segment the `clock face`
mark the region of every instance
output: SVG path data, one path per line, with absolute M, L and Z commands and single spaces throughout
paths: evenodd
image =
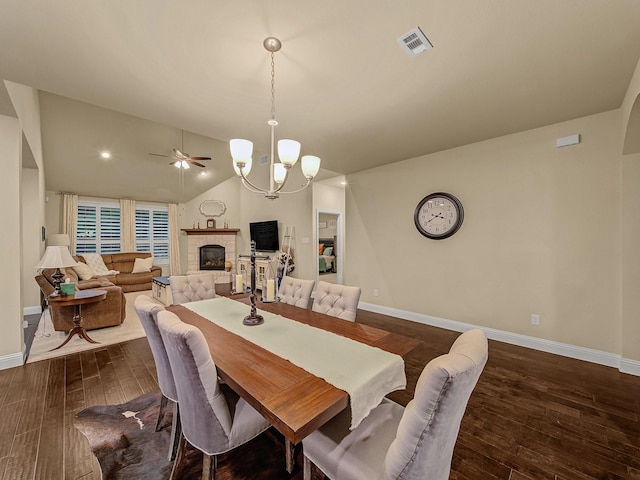
M 426 237 L 434 239 L 442 239 L 447 238 L 454 234 L 461 226 L 464 214 L 462 205 L 456 197 L 450 194 L 440 192 L 431 194 L 421 200 L 417 206 L 414 215 L 414 222 L 419 232 Z

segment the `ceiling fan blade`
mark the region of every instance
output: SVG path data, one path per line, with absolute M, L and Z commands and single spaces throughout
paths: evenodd
M 149 153 L 149 155 L 151 155 L 163 157 L 168 158 L 173 158 L 170 156 L 161 154 Z
M 211 160 L 211 157 L 203 157 L 193 156 L 189 158 L 192 160 Z
M 180 159 L 185 160 L 189 158 L 188 154 L 182 152 L 178 149 L 173 149 L 174 152 L 176 157 Z
M 196 166 L 205 168 L 204 167 L 206 166 L 202 164 L 198 162 L 197 162 L 190 160 L 192 161 L 189 161 L 190 164 Z
M 176 161 L 169 163 L 169 165 L 174 166 L 182 161 L 178 160 L 176 160 Z

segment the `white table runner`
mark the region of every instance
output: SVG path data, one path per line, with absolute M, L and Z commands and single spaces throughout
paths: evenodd
M 406 380 L 403 357 L 372 346 L 268 312 L 258 310 L 265 320 L 264 324 L 257 326 L 244 326 L 242 320 L 251 311 L 248 305 L 223 297 L 187 303 L 181 305 L 198 314 L 221 327 L 289 361 L 312 374 L 349 393 L 352 413 L 351 428 L 355 428 L 382 400 L 384 396 L 393 391 L 406 388 Z

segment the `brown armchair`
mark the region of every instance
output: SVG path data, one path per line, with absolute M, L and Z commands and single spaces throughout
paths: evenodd
M 79 280 L 77 275 L 72 268 L 61 269 L 65 279 L 69 278 L 72 283 L 80 290 L 92 288 L 102 289 L 107 291 L 106 299 L 102 301 L 85 305 L 82 309 L 83 327 L 88 330 L 123 324 L 126 312 L 126 299 L 121 288 L 107 280 L 101 278 L 86 280 Z M 52 322 L 56 331 L 68 331 L 74 327 L 73 318 L 76 308 L 72 306 L 49 306 Z M 35 277 L 45 298 L 45 299 L 54 291 L 53 280 L 51 276 L 56 269 L 45 269 Z

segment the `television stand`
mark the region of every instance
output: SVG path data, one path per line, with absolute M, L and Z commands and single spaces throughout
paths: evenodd
M 274 278 L 277 272 L 278 262 L 278 252 L 257 252 L 258 255 L 270 257 L 268 259 L 258 258 L 255 259 L 256 280 L 256 290 L 261 290 L 264 279 Z M 250 279 L 250 275 L 251 259 L 246 256 L 240 256 L 238 259 L 238 269 L 237 274 L 242 274 L 245 279 Z

